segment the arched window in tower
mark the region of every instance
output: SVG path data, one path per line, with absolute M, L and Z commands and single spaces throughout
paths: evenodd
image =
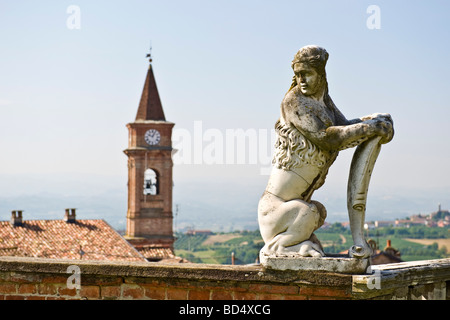
M 159 194 L 159 184 L 157 172 L 149 168 L 145 171 L 144 176 L 144 186 L 143 190 L 144 195 L 155 195 Z

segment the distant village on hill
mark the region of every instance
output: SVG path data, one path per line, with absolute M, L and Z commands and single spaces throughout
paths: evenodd
M 372 229 L 384 227 L 404 227 L 408 228 L 414 226 L 441 227 L 446 227 L 450 226 L 450 211 L 446 210 L 442 210 L 441 206 L 439 203 L 438 210 L 427 215 L 420 214 L 416 214 L 411 216 L 404 219 L 398 219 L 386 221 L 378 221 L 380 220 L 373 221 L 369 221 L 365 223 L 365 229 Z M 349 222 L 342 222 L 342 226 L 349 228 Z M 327 228 L 332 224 L 326 223 L 321 227 L 325 229 Z
M 385 227 L 397 227 L 408 228 L 414 226 L 440 227 L 442 228 L 450 226 L 450 211 L 446 210 L 442 210 L 441 206 L 439 203 L 438 210 L 429 214 L 416 214 L 403 219 L 387 220 L 383 220 L 367 221 L 364 226 L 366 230 L 370 230 Z M 211 235 L 215 233 L 212 230 L 206 229 L 201 229 L 187 228 L 183 233 L 187 235 Z M 325 222 L 321 228 L 325 230 L 329 229 L 332 225 L 339 224 L 348 229 L 350 229 L 350 223 L 348 222 L 339 222 L 333 223 Z

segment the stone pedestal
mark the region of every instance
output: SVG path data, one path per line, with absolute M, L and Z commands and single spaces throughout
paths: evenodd
M 283 255 L 279 254 L 267 255 L 263 253 L 260 253 L 260 259 L 261 265 L 265 268 L 277 270 L 292 270 L 296 271 L 300 270 L 323 271 L 347 274 L 365 274 L 370 264 L 369 259 L 362 259 L 352 258 L 347 255 L 328 255 L 324 257 L 317 258 L 313 257 L 304 257 L 298 254 L 287 254 Z

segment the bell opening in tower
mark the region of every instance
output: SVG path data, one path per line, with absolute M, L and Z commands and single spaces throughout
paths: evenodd
M 150 168 L 149 168 L 145 170 L 144 177 L 144 184 L 143 191 L 144 195 L 155 195 L 159 194 L 159 185 L 158 176 L 157 172 Z

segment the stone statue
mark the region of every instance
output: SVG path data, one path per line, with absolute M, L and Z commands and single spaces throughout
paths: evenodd
M 305 46 L 297 52 L 292 63 L 294 74 L 292 84 L 281 104 L 281 115 L 275 126 L 277 137 L 272 171 L 265 191 L 258 204 L 258 218 L 261 234 L 265 244 L 261 251 L 263 255 L 289 254 L 293 253 L 303 257 L 324 257 L 323 247 L 313 232 L 322 226 L 327 215 L 326 209 L 320 202 L 311 200 L 314 191 L 323 185 L 329 169 L 335 160 L 340 150 L 358 146 L 352 161 L 348 187 L 348 198 L 349 218 L 354 244 L 349 251 L 349 257 L 366 258 L 371 255 L 371 250 L 364 238 L 363 228 L 365 216 L 365 202 L 371 173 L 381 145 L 391 141 L 394 133 L 391 115 L 377 113 L 360 118 L 349 120 L 339 111 L 329 95 L 325 67 L 329 56 L 326 50 L 317 46 Z

